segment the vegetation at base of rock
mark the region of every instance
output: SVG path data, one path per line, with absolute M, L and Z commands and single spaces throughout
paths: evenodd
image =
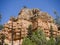
M 46 45 L 46 40 L 47 42 L 45 35 L 42 30 L 37 29 L 34 33 L 33 31 L 32 40 L 34 42 L 38 45 Z
M 33 26 L 29 25 L 28 32 L 27 36 L 28 35 L 27 37 L 30 39 L 31 39 L 33 31 L 32 33 L 32 27 Z
M 3 45 L 4 45 L 5 41 L 4 43 L 5 38 L 6 38 L 4 34 L 0 34 L 0 40 L 1 40 L 0 44 Z
M 35 30 L 37 31 L 33 32 L 31 39 L 27 37 L 23 40 L 23 45 L 27 45 L 25 44 L 32 45 L 46 45 L 47 42 L 45 41 L 47 41 L 45 36 L 42 30 Z
M 56 40 L 53 40 L 55 39 L 51 37 L 50 40 L 47 41 L 47 45 L 56 45 Z
M 50 38 L 54 37 L 53 36 L 53 29 L 51 24 L 50 29 Z
M 9 44 L 4 44 L 7 45 Z
M 31 41 L 30 39 L 26 37 L 25 39 L 24 37 L 23 44 L 21 45 L 36 45 L 33 41 L 32 43 L 32 39 Z
M 56 41 L 56 45 L 60 45 L 60 36 L 57 36 Z
M 31 37 L 31 40 L 29 37 L 25 37 L 23 41 L 22 45 L 60 45 L 60 37 L 55 38 L 57 39 L 53 38 L 53 36 L 49 38 L 51 39 L 47 40 L 47 39 L 43 31 L 44 30 L 38 29 L 35 31 L 34 31 Z M 51 29 L 52 31 L 52 28 Z

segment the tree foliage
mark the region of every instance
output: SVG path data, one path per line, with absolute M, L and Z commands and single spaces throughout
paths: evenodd
M 51 24 L 50 29 L 50 38 L 54 37 L 53 36 L 53 29 Z
M 58 37 L 57 35 L 56 41 L 56 45 L 60 45 L 60 34 Z
M 30 40 L 32 36 L 32 27 L 33 26 L 29 25 L 28 32 L 27 36 L 28 34 L 27 38 L 28 37 Z
M 36 45 L 36 44 L 32 42 L 33 41 L 28 38 L 24 38 L 22 45 Z
M 56 39 L 54 38 L 52 32 L 53 32 L 52 29 L 53 31 L 52 26 L 50 30 L 51 34 L 50 32 L 51 36 L 49 40 L 47 40 L 45 35 L 43 31 L 44 30 L 38 29 L 33 32 L 32 31 L 30 27 L 29 28 L 29 32 L 28 36 L 23 39 L 23 43 L 21 44 L 26 45 L 60 45 L 60 37 L 58 35 Z M 31 33 L 32 33 L 32 34 L 31 35 Z
M 26 44 L 31 45 L 46 45 L 46 41 L 47 41 L 45 36 L 42 30 L 38 30 L 38 29 L 34 32 L 33 33 L 31 36 L 31 38 L 27 37 L 23 40 L 23 45 L 28 45 Z
M 47 41 L 47 45 L 56 45 L 56 42 L 52 36 L 50 39 L 50 40 Z
M 55 9 L 54 11 L 55 16 L 56 14 L 55 23 L 58 25 L 60 25 L 60 16 L 59 16 L 57 11 Z
M 4 34 L 0 34 L 0 38 L 1 42 L 0 44 L 3 45 L 4 45 L 4 41 L 6 37 Z
M 4 28 L 3 25 L 0 24 L 0 30 L 2 30 Z
M 38 29 L 33 33 L 32 37 L 32 41 L 36 43 L 38 45 L 46 45 L 46 40 L 47 42 L 45 35 L 42 30 Z

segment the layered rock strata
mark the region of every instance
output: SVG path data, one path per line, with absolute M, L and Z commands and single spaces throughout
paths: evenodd
M 39 9 L 32 9 L 24 8 L 19 12 L 18 17 L 14 18 L 16 17 L 11 17 L 9 21 L 5 24 L 4 25 L 4 30 L 3 28 L 0 32 L 1 35 L 2 33 L 6 36 L 5 43 L 9 42 L 7 43 L 10 45 L 11 45 L 11 42 L 12 38 L 11 40 L 12 36 L 11 38 L 12 32 L 13 29 L 13 35 L 14 45 L 21 44 L 22 45 L 23 38 L 27 36 L 28 32 L 29 25 L 33 25 L 32 26 L 33 31 L 37 29 L 38 28 L 42 29 L 46 35 L 46 37 L 50 37 L 50 32 L 51 34 L 50 29 L 51 31 L 51 25 L 52 27 L 53 33 L 53 37 L 57 37 L 55 36 L 60 35 L 60 31 L 58 31 L 58 27 L 57 26 L 54 22 L 54 20 L 48 13 L 40 11 Z M 19 42 L 20 42 L 20 43 L 19 44 Z

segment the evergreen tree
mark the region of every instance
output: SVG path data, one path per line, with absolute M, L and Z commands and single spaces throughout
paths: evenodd
M 56 41 L 56 45 L 60 45 L 60 34 L 58 37 L 57 35 Z
M 32 33 L 32 25 L 29 25 L 28 32 L 27 36 L 28 35 L 27 37 L 30 39 L 31 39 L 33 31 Z
M 30 39 L 26 37 L 27 38 L 24 38 L 22 45 L 37 45 L 35 43 L 30 40 Z
M 1 45 L 4 45 L 4 41 L 6 37 L 5 36 L 4 34 L 0 34 Z
M 29 33 L 29 36 L 24 39 L 23 41 L 23 45 L 46 45 L 47 43 L 47 41 L 45 35 L 43 31 L 39 29 L 38 29 L 30 35 Z
M 54 37 L 53 36 L 53 29 L 51 24 L 50 29 L 50 40 L 47 41 L 47 45 L 56 45 L 56 41 Z
M 2 26 L 1 23 L 2 15 L 0 13 L 0 30 L 4 29 L 3 28 L 3 24 Z
M 53 37 L 53 29 L 51 24 L 50 29 L 50 38 Z
M 56 42 L 52 36 L 50 39 L 50 40 L 47 41 L 47 45 L 56 45 Z
M 35 31 L 32 36 L 32 41 L 36 43 L 38 45 L 46 45 L 47 42 L 45 41 L 47 41 L 44 33 L 42 30 L 39 29 Z
M 11 35 L 12 43 L 10 44 L 14 45 L 13 42 L 13 36 L 14 34 L 13 23 L 15 20 L 15 18 L 13 17 L 11 17 L 12 25 L 11 31 Z
M 56 15 L 55 22 L 57 25 L 60 25 L 60 16 L 58 14 L 56 10 L 54 10 L 54 14 Z
M 0 30 L 2 30 L 4 28 L 3 25 L 0 24 Z

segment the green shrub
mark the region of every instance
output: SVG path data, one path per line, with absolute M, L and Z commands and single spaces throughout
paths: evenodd
M 24 38 L 22 45 L 35 45 L 34 41 L 33 43 L 29 38 Z
M 7 44 L 5 43 L 5 45 L 9 45 Z
M 56 40 L 55 42 L 54 38 L 49 38 L 51 39 L 47 41 L 47 45 L 56 45 Z

